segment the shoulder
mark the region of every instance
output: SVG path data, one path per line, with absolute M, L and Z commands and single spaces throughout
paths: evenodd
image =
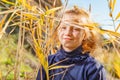
M 93 79 L 93 80 L 98 78 L 98 79 L 102 78 L 102 80 L 107 80 L 105 79 L 106 75 L 106 72 L 104 67 L 100 62 L 93 58 L 94 57 L 89 56 L 86 61 L 86 71 L 89 78 Z
M 93 65 L 97 66 L 101 66 L 102 64 L 94 58 L 92 56 L 88 56 L 86 60 L 86 64 L 90 66 Z
M 88 73 L 90 73 L 94 71 L 100 72 L 101 71 L 105 72 L 104 71 L 104 65 L 94 58 L 90 56 L 86 59 L 85 64 L 85 66 Z
M 98 61 L 94 58 L 90 56 L 86 59 L 86 65 L 88 69 L 97 68 L 95 69 L 103 68 L 103 65 Z

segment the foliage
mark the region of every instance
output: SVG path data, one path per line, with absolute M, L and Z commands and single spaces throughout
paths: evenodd
M 0 54 L 1 52 L 0 57 L 0 63 L 1 67 L 0 65 L 1 79 L 4 80 L 13 80 L 14 78 L 14 65 L 16 61 L 15 56 L 16 56 L 17 44 L 16 45 L 17 41 L 17 35 L 5 35 L 1 38 L 0 43 Z M 37 64 L 38 60 L 36 58 L 35 60 L 35 56 L 34 58 L 33 55 L 29 54 L 31 53 L 25 50 L 21 53 L 25 54 L 22 56 L 20 71 L 22 73 L 20 74 L 21 78 L 24 78 L 25 80 L 26 77 L 30 77 L 29 74 L 34 72 L 35 70 L 36 72 L 36 68 L 38 63 Z M 34 76 L 31 76 L 32 77 L 30 78 L 35 79 L 36 75 L 32 75 Z
M 28 60 L 32 61 L 33 61 L 34 64 L 36 60 L 34 57 L 28 55 L 29 52 L 26 51 L 24 47 L 26 46 L 25 43 L 26 39 L 28 41 L 33 48 L 41 64 L 45 70 L 47 74 L 47 80 L 49 80 L 48 71 L 48 70 L 57 68 L 66 67 L 66 68 L 70 66 L 55 66 L 57 63 L 50 66 L 48 66 L 47 60 L 47 56 L 55 51 L 55 47 L 60 44 L 56 42 L 57 37 L 52 35 L 57 33 L 55 33 L 57 26 L 58 26 L 61 19 L 61 18 L 56 17 L 56 12 L 62 8 L 62 7 L 53 7 L 52 9 L 48 9 L 47 5 L 45 10 L 41 7 L 38 7 L 34 5 L 33 6 L 29 0 L 1 0 L 0 3 L 2 6 L 0 9 L 1 10 L 0 15 L 2 15 L 2 17 L 0 20 L 0 40 L 1 38 L 0 45 L 1 53 L 0 60 L 0 64 L 2 64 L 2 66 L 0 66 L 0 79 L 2 75 L 5 79 L 12 79 L 16 80 L 23 79 L 29 79 L 27 73 L 34 72 L 34 71 L 29 65 L 24 62 L 21 62 L 27 57 Z M 110 14 L 109 14 L 113 22 L 113 25 L 109 27 L 114 27 L 114 29 L 113 31 L 109 30 L 105 30 L 98 27 L 100 24 L 95 23 L 87 24 L 79 24 L 85 26 L 100 33 L 102 35 L 107 35 L 110 37 L 106 39 L 104 37 L 104 40 L 102 44 L 103 48 L 107 53 L 105 54 L 100 55 L 98 58 L 101 62 L 103 62 L 106 68 L 111 74 L 114 77 L 120 78 L 120 69 L 119 64 L 120 64 L 119 60 L 120 56 L 120 50 L 119 52 L 120 46 L 119 47 L 120 41 L 120 33 L 118 32 L 120 28 L 120 23 L 116 24 L 117 22 L 120 18 L 120 11 L 117 15 L 113 15 L 114 10 L 116 2 L 116 0 L 107 0 L 109 5 L 108 6 L 110 10 Z M 10 36 L 14 38 L 9 38 L 10 35 L 7 37 L 2 36 L 5 34 L 6 30 L 9 27 L 13 27 L 13 29 L 10 33 L 13 31 L 14 31 L 14 29 L 19 27 L 19 30 L 18 37 L 14 36 Z M 112 47 L 108 45 L 112 43 Z M 112 60 L 112 59 L 114 59 L 114 63 Z M 67 4 L 67 0 L 66 0 L 66 4 Z M 8 67 L 7 69 L 4 67 Z M 65 5 L 64 9 L 66 7 Z M 12 49 L 12 50 L 9 49 L 13 48 Z M 108 60 L 105 59 L 108 58 Z M 30 63 L 29 61 L 27 62 Z M 1 71 L 4 70 L 6 71 Z M 55 1 L 57 0 L 53 0 Z
M 112 25 L 108 25 L 106 26 L 113 27 L 114 27 L 114 30 L 110 31 L 111 30 L 103 30 L 103 28 L 100 32 L 100 33 L 104 34 L 102 35 L 107 34 L 109 38 L 105 39 L 104 38 L 103 46 L 103 50 L 100 51 L 104 51 L 100 53 L 102 53 L 102 55 L 98 55 L 100 56 L 96 58 L 99 59 L 99 61 L 100 61 L 105 65 L 107 72 L 109 72 L 110 75 L 109 75 L 110 79 L 109 77 L 108 79 L 114 80 L 115 77 L 120 79 L 120 60 L 119 62 L 120 56 L 120 45 L 119 47 L 120 43 L 120 32 L 119 34 L 120 26 L 120 22 L 118 22 L 120 18 L 120 13 L 119 11 L 117 15 L 113 15 L 115 7 L 117 0 L 107 0 L 108 2 L 109 11 L 109 15 L 111 19 L 113 24 Z M 111 75 L 113 77 L 110 77 L 110 76 Z
M 112 51 L 110 48 L 111 51 L 105 49 L 101 49 L 101 48 L 97 50 L 98 55 L 97 53 L 96 58 L 96 59 L 101 62 L 104 66 L 107 72 L 107 79 L 109 80 L 116 80 L 120 78 L 119 76 L 120 72 L 120 59 L 119 61 L 120 57 L 116 54 L 118 53 L 113 53 L 115 52 L 113 48 Z M 117 79 L 115 79 L 115 78 L 116 78 Z
M 14 66 L 15 66 L 14 73 L 14 79 L 16 80 L 20 79 L 20 72 L 19 68 L 23 66 L 21 65 L 22 55 L 22 51 L 24 50 L 23 45 L 24 47 L 24 39 L 28 37 L 25 36 L 27 35 L 31 36 L 29 38 L 31 42 L 30 42 L 34 49 L 40 61 L 40 62 L 43 66 L 47 74 L 47 79 L 48 77 L 48 66 L 46 58 L 47 54 L 45 54 L 45 51 L 49 51 L 51 49 L 47 50 L 46 46 L 48 47 L 50 44 L 45 45 L 47 39 L 51 32 L 50 32 L 53 28 L 53 20 L 50 20 L 55 16 L 49 16 L 57 10 L 61 8 L 62 7 L 58 7 L 45 11 L 44 11 L 40 8 L 35 7 L 37 6 L 31 6 L 29 2 L 30 1 L 22 0 L 17 0 L 14 2 L 13 2 L 6 0 L 2 0 L 1 3 L 5 5 L 6 4 L 12 5 L 9 8 L 5 6 L 4 6 L 6 10 L 1 12 L 0 13 L 1 15 L 2 13 L 3 17 L 1 20 L 1 29 L 0 36 L 2 37 L 5 32 L 5 31 L 8 27 L 9 26 L 18 26 L 19 24 L 19 30 L 18 45 L 16 49 L 16 59 L 12 61 L 15 61 Z M 8 16 L 7 18 L 8 14 L 12 14 L 9 17 Z M 12 23 L 12 24 L 9 23 L 13 22 Z M 49 25 L 50 27 L 50 28 L 48 27 Z M 49 30 L 49 35 L 48 33 Z M 19 18 L 16 18 L 17 17 Z M 36 35 L 38 36 L 35 36 Z

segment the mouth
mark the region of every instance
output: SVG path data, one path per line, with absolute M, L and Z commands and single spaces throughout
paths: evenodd
M 73 39 L 69 38 L 64 38 L 64 40 L 71 41 Z

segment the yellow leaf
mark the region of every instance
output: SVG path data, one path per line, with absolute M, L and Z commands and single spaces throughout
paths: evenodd
M 108 30 L 104 30 L 102 29 L 100 30 L 104 33 L 110 34 L 114 36 L 118 36 L 119 38 L 120 34 L 120 33 Z
M 27 10 L 32 10 L 33 9 L 32 6 L 27 3 L 26 0 L 18 0 L 18 2 L 22 4 L 23 7 L 29 9 Z
M 29 19 L 38 20 L 38 18 L 32 14 L 27 13 L 23 13 L 23 15 Z
M 24 6 L 27 4 L 26 1 L 27 0 L 21 0 Z
M 45 6 L 46 11 L 49 10 L 48 6 Z
M 16 4 L 7 0 L 0 0 L 6 3 L 11 5 L 15 5 Z
M 0 80 L 2 80 L 2 72 L 0 70 Z
M 87 24 L 79 24 L 77 25 L 88 27 L 89 29 L 98 28 L 99 24 L 97 23 L 91 23 Z
M 0 31 L 1 31 L 3 26 L 7 16 L 6 14 L 2 19 L 0 23 Z
M 114 11 L 115 3 L 116 5 L 116 0 L 113 0 L 112 7 L 111 6 L 112 13 Z
M 49 70 L 57 69 L 62 68 L 68 68 L 74 65 L 70 65 L 68 66 L 55 66 L 50 68 Z
M 112 0 L 110 0 L 109 4 L 110 10 L 112 7 Z
M 12 21 L 13 16 L 14 16 L 17 11 L 18 10 L 13 10 L 15 11 L 11 14 L 10 18 L 6 21 L 6 23 L 3 28 L 1 32 L 0 33 L 0 39 L 2 36 L 4 32 L 5 34 L 5 31 L 8 26 L 10 22 L 11 21 Z
M 119 12 L 115 19 L 116 21 L 119 17 L 120 19 L 120 12 Z
M 68 58 L 64 59 L 51 65 L 49 66 L 49 70 L 50 69 L 55 66 L 64 61 L 68 60 Z
M 38 42 L 37 41 L 34 35 L 35 33 L 33 29 L 32 31 L 32 36 L 34 44 L 35 52 L 36 50 L 36 55 L 37 55 L 39 59 L 41 64 L 43 67 L 45 71 L 47 76 L 47 80 L 49 79 L 48 76 L 49 78 L 48 73 L 49 75 L 48 70 L 48 62 L 45 56 L 41 50 L 41 49 Z
M 119 78 L 120 78 L 120 66 L 117 62 L 115 63 L 114 64 L 114 68 L 116 73 Z
M 55 7 L 57 8 L 53 8 L 46 11 L 45 14 L 48 15 L 62 8 L 63 7 Z
M 31 30 L 25 26 L 20 26 L 26 30 Z
M 118 24 L 117 29 L 116 27 L 115 32 L 117 32 L 120 27 L 120 24 Z

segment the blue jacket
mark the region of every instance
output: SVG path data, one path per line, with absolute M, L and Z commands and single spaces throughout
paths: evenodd
M 90 53 L 86 53 L 82 54 L 82 50 L 81 46 L 79 47 L 73 51 L 71 52 L 66 52 L 61 48 L 56 54 L 52 55 L 51 54 L 48 58 L 49 65 L 56 63 L 60 61 L 62 61 L 58 64 L 56 65 L 59 66 L 71 66 L 67 68 L 62 68 L 50 70 L 49 72 L 50 80 L 106 80 L 105 70 L 103 66 L 99 63 L 92 57 L 88 54 Z M 36 80 L 42 80 L 46 80 L 46 77 L 45 72 L 46 71 L 42 70 L 42 79 L 41 79 L 40 74 L 41 76 L 40 71 L 41 70 L 39 70 Z

